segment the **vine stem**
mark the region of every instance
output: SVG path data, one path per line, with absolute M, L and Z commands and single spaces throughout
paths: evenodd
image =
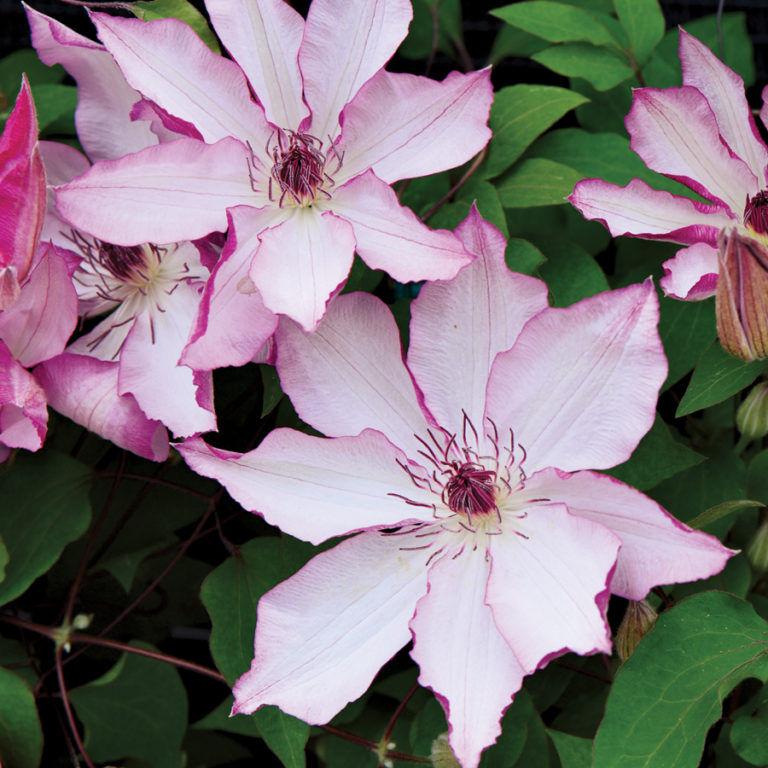
M 413 686 L 396 708 L 386 728 L 383 736 L 381 742 L 385 744 L 389 742 L 396 723 L 408 703 L 419 688 L 419 684 L 414 684 Z
M 64 679 L 61 655 L 61 648 L 57 647 L 55 653 L 55 663 L 58 682 L 61 694 L 61 698 L 65 711 L 71 732 L 76 745 L 88 768 L 95 768 L 83 744 L 72 712 Z
M 425 222 L 434 215 L 434 213 L 454 196 L 458 191 L 469 179 L 475 172 L 484 159 L 487 153 L 487 145 L 475 158 L 471 165 L 458 181 L 453 186 L 441 199 L 420 218 L 422 222 Z
M 154 478 L 150 476 L 123 472 L 121 478 L 142 482 L 149 484 L 162 486 L 188 494 L 205 501 L 210 501 L 210 496 L 178 484 L 158 478 Z M 101 472 L 98 477 L 105 478 L 113 477 L 117 473 L 105 472 Z
M 326 732 L 344 739 L 350 742 L 366 748 L 377 754 L 380 754 L 380 744 L 374 741 L 329 725 L 321 725 L 320 728 Z M 432 761 L 428 758 L 409 754 L 391 750 L 387 750 L 385 757 L 412 763 L 420 764 L 431 765 Z

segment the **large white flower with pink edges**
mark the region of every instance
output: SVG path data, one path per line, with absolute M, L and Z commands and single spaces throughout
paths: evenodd
M 663 265 L 666 273 L 659 283 L 667 295 L 683 300 L 699 300 L 715 295 L 718 277 L 718 234 L 726 228 L 753 237 L 768 234 L 768 150 L 761 139 L 745 96 L 743 78 L 726 66 L 701 42 L 680 28 L 679 47 L 683 85 L 679 88 L 641 88 L 633 91 L 633 105 L 625 121 L 633 149 L 651 169 L 682 182 L 709 202 L 704 203 L 655 189 L 636 178 L 624 188 L 595 178 L 578 182 L 569 200 L 588 218 L 603 222 L 614 236 L 624 235 L 671 241 L 687 245 Z M 768 122 L 768 107 L 764 102 L 760 115 L 764 124 Z
M 122 70 L 128 83 L 172 119 L 174 129 L 185 126 L 190 137 L 142 150 L 125 158 L 103 162 L 58 191 L 58 209 L 67 219 L 104 240 L 122 245 L 198 238 L 211 232 L 229 230 L 231 245 L 210 281 L 208 320 L 226 316 L 225 327 L 209 330 L 203 321 L 184 359 L 191 367 L 248 361 L 272 329 L 252 328 L 249 343 L 239 335 L 233 344 L 226 335 L 241 326 L 254 285 L 269 310 L 290 316 L 309 331 L 317 326 L 329 300 L 346 281 L 355 250 L 367 264 L 401 281 L 449 279 L 472 258 L 450 231 L 429 229 L 407 208 L 400 205 L 390 184 L 401 179 L 435 173 L 464 163 L 484 147 L 491 135 L 486 123 L 493 95 L 488 71 L 450 74 L 443 82 L 382 69 L 406 35 L 412 12 L 409 0 L 313 0 L 306 21 L 283 0 L 207 0 L 212 25 L 234 60 L 215 55 L 184 22 L 168 18 L 149 22 L 92 14 L 100 38 Z
M 608 468 L 626 460 L 653 422 L 657 394 L 668 370 L 657 331 L 658 301 L 650 281 L 586 299 L 566 309 L 548 308 L 545 283 L 507 270 L 502 235 L 473 211 L 456 233 L 478 259 L 451 281 L 426 284 L 413 304 L 407 367 L 403 361 L 398 331 L 388 308 L 368 293 L 338 296 L 313 334 L 284 317 L 276 333 L 277 365 L 282 384 L 302 418 L 331 439 L 277 428 L 253 451 L 242 455 L 213 448 L 197 437 L 178 447 L 190 467 L 219 480 L 239 503 L 290 534 L 317 543 L 335 536 L 358 533 L 315 558 L 259 601 L 253 666 L 236 682 L 234 712 L 249 713 L 268 703 L 316 725 L 327 721 L 367 689 L 380 667 L 411 639 L 422 685 L 432 688 L 447 711 L 452 748 L 465 768 L 477 767 L 481 751 L 499 736 L 499 720 L 526 676 L 568 650 L 581 654 L 611 651 L 611 637 L 604 613 L 610 592 L 638 601 L 655 585 L 703 578 L 721 570 L 731 553 L 714 538 L 679 523 L 648 497 L 615 479 L 589 470 Z

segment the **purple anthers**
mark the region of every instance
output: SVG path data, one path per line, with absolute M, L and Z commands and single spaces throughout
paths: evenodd
M 497 489 L 495 472 L 472 462 L 466 462 L 460 465 L 455 461 L 454 468 L 454 473 L 445 484 L 442 495 L 447 506 L 454 512 L 466 515 L 470 519 L 477 516 L 486 515 L 496 509 L 496 501 Z
M 762 234 L 768 233 L 768 190 L 762 190 L 751 198 L 747 197 L 743 220 L 744 225 L 752 229 L 754 232 Z

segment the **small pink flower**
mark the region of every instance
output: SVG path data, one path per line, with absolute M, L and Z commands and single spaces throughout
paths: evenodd
M 259 600 L 253 666 L 236 682 L 234 712 L 250 713 L 268 703 L 314 724 L 324 723 L 365 691 L 381 666 L 411 639 L 422 684 L 434 690 L 449 715 L 451 746 L 465 768 L 476 768 L 482 750 L 498 738 L 500 718 L 526 676 L 568 650 L 583 654 L 611 651 L 605 611 L 610 592 L 638 601 L 655 585 L 706 577 L 721 570 L 731 553 L 711 536 L 688 529 L 639 491 L 590 469 L 606 469 L 626 460 L 653 422 L 657 394 L 668 370 L 657 331 L 658 303 L 651 282 L 595 296 L 566 309 L 548 308 L 544 283 L 506 270 L 503 237 L 473 211 L 456 233 L 477 259 L 450 282 L 428 283 L 413 304 L 407 367 L 403 361 L 396 325 L 387 307 L 366 293 L 338 296 L 313 334 L 284 317 L 276 334 L 278 373 L 301 418 L 331 439 L 276 429 L 253 451 L 242 455 L 209 447 L 199 438 L 178 447 L 192 469 L 222 482 L 236 501 L 292 535 L 317 543 L 334 536 L 358 533 L 315 559 Z

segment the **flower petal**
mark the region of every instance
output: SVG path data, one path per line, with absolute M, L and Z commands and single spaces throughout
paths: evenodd
M 468 217 L 456 229 L 457 235 L 468 251 L 478 256 L 451 281 L 426 283 L 411 306 L 410 342 L 408 352 L 408 367 L 424 395 L 425 403 L 440 425 L 452 433 L 461 433 L 464 412 L 476 428 L 482 430 L 487 383 L 493 361 L 498 353 L 511 348 L 525 323 L 547 305 L 547 287 L 541 280 L 511 272 L 505 262 L 506 243 L 502 234 L 482 218 L 473 205 Z
M 118 388 L 119 394 L 132 394 L 146 415 L 168 426 L 177 438 L 217 429 L 214 412 L 200 403 L 206 401 L 205 389 L 211 390 L 210 373 L 201 393 L 193 371 L 186 366 L 177 364 L 188 337 L 199 300 L 197 289 L 185 283 L 177 283 L 172 295 L 168 299 L 163 311 L 145 311 L 138 315 L 120 351 Z
M 192 439 L 176 446 L 194 472 L 218 480 L 236 501 L 247 510 L 260 514 L 270 523 L 293 535 L 316 544 L 329 538 L 373 527 L 393 526 L 408 520 L 432 520 L 432 493 L 417 488 L 398 462 L 404 463 L 405 456 L 376 430 L 365 430 L 358 436 L 331 439 L 309 436 L 291 429 L 279 428 L 272 431 L 256 449 L 243 455 L 210 447 L 200 439 Z M 407 504 L 402 497 L 407 497 L 418 504 Z
M 241 204 L 259 204 L 249 181 L 246 148 L 235 139 L 225 139 L 211 146 L 193 139 L 182 138 L 167 144 L 153 146 L 120 159 L 100 161 L 84 174 L 56 190 L 57 211 L 75 226 L 106 242 L 117 244 L 168 243 L 199 238 L 213 231 L 223 231 L 227 225 L 226 208 Z
M 157 143 L 157 139 L 146 122 L 131 121 L 131 107 L 142 98 L 127 82 L 111 55 L 101 46 L 80 35 L 59 22 L 25 5 L 33 44 L 41 60 L 49 66 L 60 63 L 78 84 L 78 105 L 74 114 L 79 141 L 92 161 L 108 158 L 117 158 Z
M 694 87 L 662 89 L 644 88 L 633 91 L 633 105 L 626 119 L 627 128 L 631 136 L 631 147 L 651 169 L 680 180 L 700 194 L 716 203 L 722 201 L 736 216 L 741 217 L 747 196 L 753 196 L 759 189 L 758 180 L 746 164 L 731 153 L 721 140 L 716 119 L 704 95 Z
M 251 99 L 246 78 L 235 63 L 212 52 L 186 24 L 174 18 L 158 19 L 146 22 L 93 12 L 91 17 L 103 42 L 116 61 L 131 86 L 174 116 L 192 124 L 199 130 L 206 142 L 212 143 L 231 135 L 258 148 L 264 147 L 272 132 L 261 108 Z
M 244 72 L 265 111 L 267 120 L 284 129 L 298 129 L 302 119 L 308 115 L 308 110 L 302 99 L 302 82 L 297 59 L 304 29 L 304 19 L 283 0 L 207 0 L 206 6 L 217 34 L 233 58 Z
M 411 655 L 420 667 L 419 683 L 432 689 L 443 704 L 450 723 L 450 745 L 464 768 L 477 768 L 482 750 L 494 742 L 501 732 L 499 719 L 522 684 L 524 672 L 512 651 L 496 627 L 491 611 L 485 601 L 490 565 L 483 550 L 479 548 L 456 559 L 443 558 L 430 568 L 428 593 L 417 603 L 415 615 L 410 625 L 415 641 Z
M 260 245 L 252 261 L 249 274 L 262 297 L 265 306 L 273 312 L 284 314 L 300 323 L 307 330 L 313 330 L 324 315 L 328 301 L 344 282 L 351 269 L 355 247 L 352 229 L 349 223 L 327 211 L 321 214 L 316 208 L 297 207 L 290 218 L 271 229 L 267 229 L 259 235 Z
M 599 179 L 586 179 L 577 183 L 568 199 L 587 219 L 599 221 L 607 227 L 613 236 L 628 235 L 651 239 L 657 239 L 689 244 L 700 242 L 716 245 L 718 232 L 722 227 L 733 225 L 734 219 L 728 210 L 721 206 L 707 205 L 652 188 L 640 179 L 633 179 L 624 188 Z
M 27 368 L 62 352 L 77 323 L 77 295 L 65 260 L 53 245 L 47 244 L 40 247 L 35 263 L 21 289 L 16 302 L 8 309 L 0 313 L 0 337 L 8 346 L 17 360 Z
M 589 468 L 608 468 L 626 460 L 653 423 L 658 392 L 667 374 L 667 363 L 658 333 L 658 299 L 649 279 L 644 284 L 599 294 L 565 309 L 553 308 L 541 312 L 524 327 L 514 347 L 496 358 L 489 381 L 487 414 L 502 432 L 512 428 L 516 442 L 528 451 L 524 470 L 529 474 L 550 465 L 568 471 Z
M 378 177 L 390 184 L 400 179 L 427 175 L 461 165 L 480 151 L 490 139 L 491 132 L 487 124 L 493 93 L 490 81 L 490 69 L 464 74 L 453 71 L 441 82 L 405 73 L 378 72 L 343 111 L 343 129 L 337 150 L 343 155 L 343 165 L 335 177 L 338 183 L 343 183 L 371 167 Z
M 16 361 L 7 346 L 0 339 L 0 446 L 25 449 L 35 451 L 41 447 L 46 434 L 48 416 L 44 391 L 29 372 Z
M 609 594 L 608 588 L 621 541 L 604 526 L 568 513 L 563 504 L 529 507 L 527 517 L 518 521 L 505 521 L 504 534 L 494 537 L 491 546 L 491 568 L 486 599 L 492 610 L 495 622 L 526 674 L 544 666 L 550 659 L 568 651 L 584 655 L 599 652 L 610 652 L 612 638 L 604 616 Z M 521 537 L 508 528 L 508 522 L 515 522 Z
M 239 206 L 228 210 L 229 232 L 226 245 L 206 284 L 190 339 L 181 357 L 181 363 L 197 370 L 210 370 L 221 367 L 244 365 L 251 360 L 276 330 L 277 317 L 265 307 L 262 298 L 249 275 L 251 255 L 259 246 L 258 236 L 267 227 L 279 222 L 284 209 L 270 207 L 257 209 L 246 206 Z
M 691 581 L 708 577 L 720 572 L 734 552 L 726 548 L 714 537 L 700 531 L 695 531 L 675 519 L 654 501 L 635 489 L 610 477 L 591 472 L 579 472 L 571 475 L 552 469 L 547 469 L 526 480 L 525 493 L 565 503 L 572 514 L 589 519 L 613 531 L 622 540 L 610 592 L 635 601 L 643 599 L 654 586 Z
M 322 141 L 337 135 L 341 110 L 354 96 L 364 83 L 386 64 L 406 35 L 412 15 L 411 3 L 406 0 L 314 0 L 310 6 L 299 56 L 299 64 L 303 78 L 305 98 L 312 114 L 308 130 Z
M 716 248 L 704 243 L 698 243 L 678 251 L 674 258 L 663 262 L 665 274 L 660 281 L 660 285 L 666 295 L 674 298 L 691 301 L 704 299 L 715 295 L 718 276 L 718 252 Z
M 66 353 L 41 364 L 35 370 L 35 376 L 43 387 L 50 405 L 61 414 L 119 446 L 150 460 L 164 462 L 168 455 L 168 435 L 162 424 L 147 418 L 131 395 L 120 396 L 117 391 L 118 363 L 105 362 L 89 357 Z
M 679 33 L 679 55 L 682 69 L 683 85 L 695 87 L 704 95 L 715 116 L 720 134 L 729 146 L 749 167 L 762 186 L 766 183 L 766 167 L 768 163 L 768 153 L 755 124 L 745 93 L 743 79 L 717 58 L 707 46 L 680 28 Z
M 333 191 L 333 198 L 326 204 L 332 211 L 352 224 L 358 253 L 370 267 L 387 271 L 393 278 L 401 282 L 425 280 L 452 279 L 460 268 L 471 262 L 472 258 L 454 234 L 446 230 L 433 230 L 421 223 L 411 209 L 400 205 L 393 190 L 374 175 L 371 170 Z
M 311 724 L 325 723 L 367 689 L 381 666 L 409 641 L 408 621 L 413 614 L 416 603 L 426 590 L 427 571 L 423 566 L 424 552 L 400 549 L 401 539 L 388 538 L 375 533 L 363 533 L 316 556 L 295 575 L 263 596 L 259 602 L 255 641 L 255 655 L 250 669 L 234 685 L 235 704 L 232 712 L 251 713 L 264 704 L 274 704 Z
M 378 430 L 414 460 L 422 446 L 414 438 L 415 433 L 424 436 L 428 425 L 409 374 L 403 363 L 399 333 L 389 309 L 378 299 L 362 293 L 340 295 L 332 302 L 323 320 L 312 334 L 305 333 L 293 323 L 281 320 L 276 335 L 277 349 L 277 367 L 283 389 L 289 396 L 302 419 L 330 437 L 356 434 L 369 427 Z

